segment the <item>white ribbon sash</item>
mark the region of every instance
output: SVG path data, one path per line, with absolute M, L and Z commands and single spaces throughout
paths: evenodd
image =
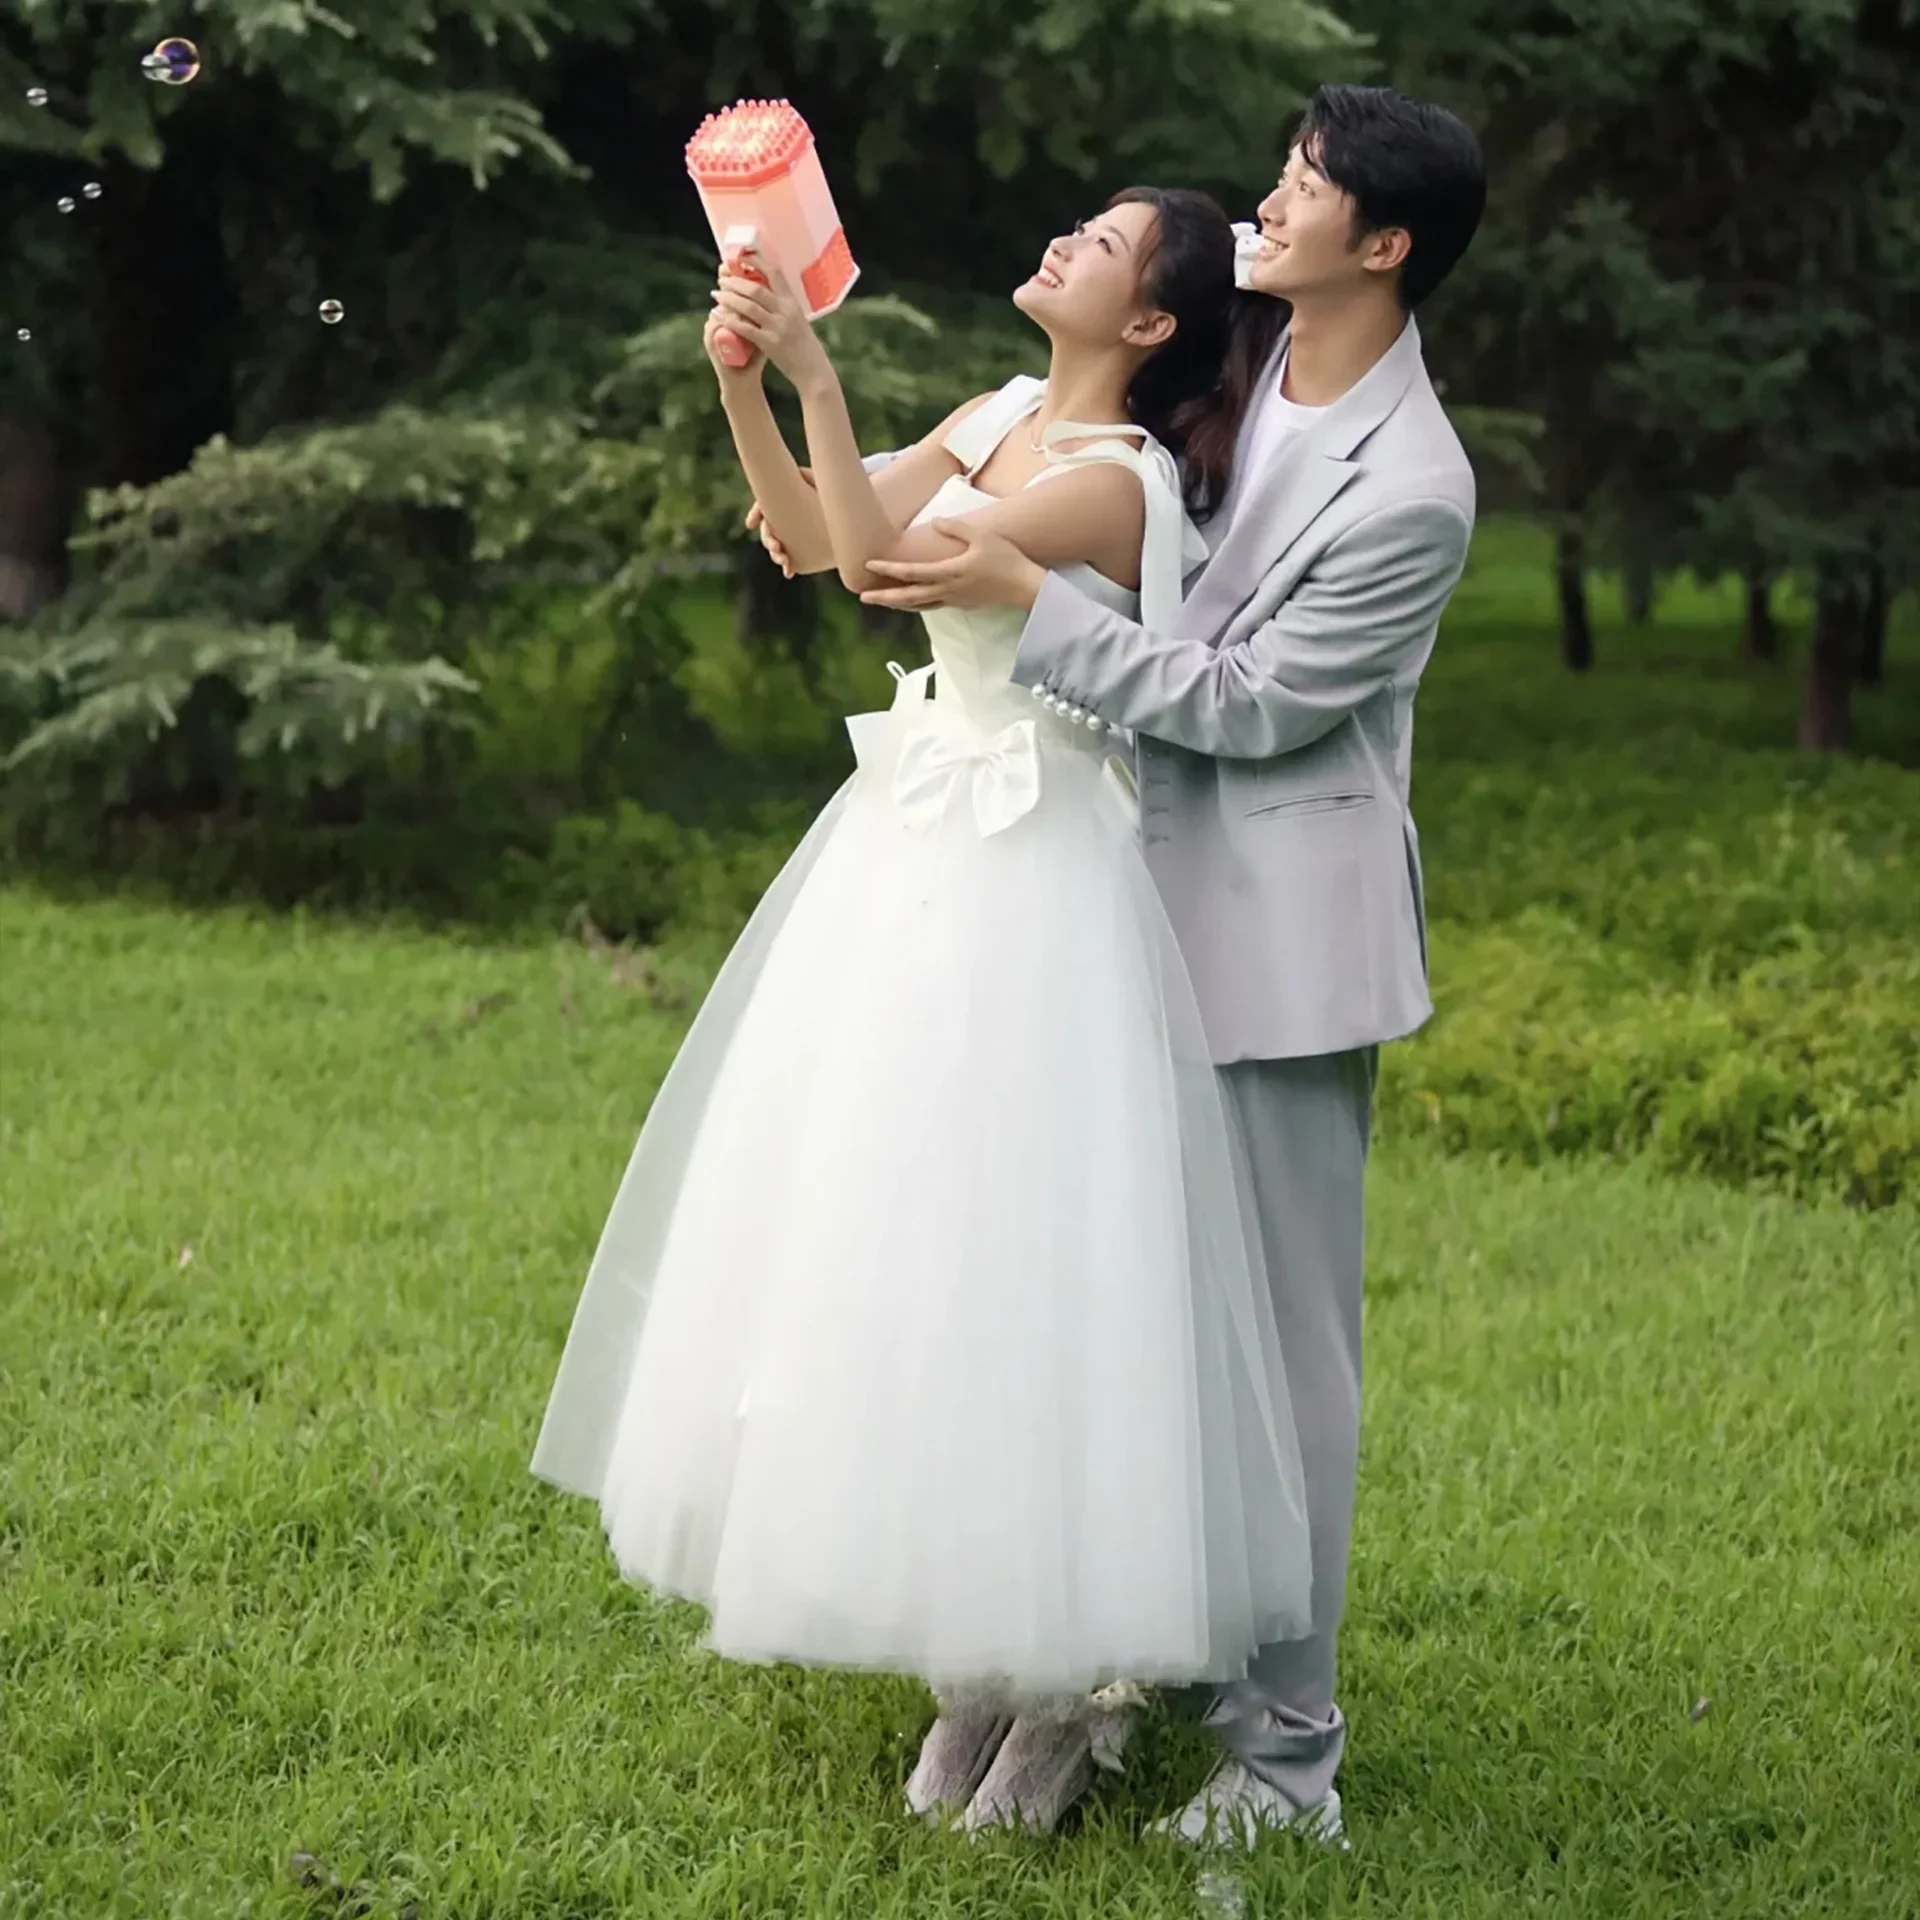
M 891 790 L 902 819 L 911 828 L 929 830 L 942 819 L 959 781 L 968 780 L 975 820 L 982 838 L 1004 831 L 1033 809 L 1040 794 L 1040 761 L 1035 720 L 1018 720 L 985 739 L 933 728 L 917 729 L 904 739 Z

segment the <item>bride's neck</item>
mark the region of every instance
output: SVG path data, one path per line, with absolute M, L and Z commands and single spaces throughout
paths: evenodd
M 1045 396 L 1033 422 L 1035 438 L 1056 421 L 1081 421 L 1093 424 L 1120 424 L 1128 419 L 1126 395 L 1136 364 L 1130 359 L 1123 361 L 1111 353 L 1087 354 L 1056 342 L 1051 355 Z

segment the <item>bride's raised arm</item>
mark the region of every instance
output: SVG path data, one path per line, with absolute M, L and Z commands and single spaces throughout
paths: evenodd
M 870 476 L 863 464 L 837 375 L 812 326 L 790 297 L 777 287 L 723 273 L 706 335 L 742 468 L 764 517 L 797 572 L 810 573 L 836 568 L 853 591 L 875 583 L 865 563 L 895 551 L 907 526 L 960 464 L 943 443 L 956 424 L 989 396 L 979 396 L 957 409 L 927 435 Z M 769 360 L 785 374 L 800 394 L 812 468 L 811 481 L 795 462 L 765 397 L 762 375 Z M 714 349 L 713 336 L 724 325 L 756 348 L 747 369 L 726 368 Z
M 814 574 L 834 564 L 820 505 L 809 478 L 796 463 L 767 401 L 763 383 L 766 356 L 756 349 L 745 366 L 731 366 L 720 356 L 715 339 L 724 324 L 717 309 L 708 319 L 703 343 L 718 377 L 721 398 L 741 468 L 766 521 L 786 551 L 794 571 Z

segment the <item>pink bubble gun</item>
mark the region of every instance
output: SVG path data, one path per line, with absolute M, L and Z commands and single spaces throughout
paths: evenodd
M 766 283 L 766 276 L 743 262 L 749 251 L 778 272 L 795 299 L 814 320 L 838 308 L 859 276 L 823 173 L 810 128 L 788 101 L 742 101 L 706 118 L 687 145 L 686 162 L 727 269 Z M 714 341 L 726 365 L 744 366 L 753 349 L 729 329 L 719 329 Z

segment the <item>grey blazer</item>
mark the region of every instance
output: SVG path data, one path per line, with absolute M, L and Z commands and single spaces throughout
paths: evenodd
M 1410 318 L 1394 347 L 1343 397 L 1282 447 L 1269 472 L 1236 489 L 1229 521 L 1208 529 L 1213 554 L 1191 582 L 1174 632 L 1156 635 L 1049 574 L 1025 625 L 1013 676 L 1051 706 L 1133 731 L 1144 851 L 1191 973 L 1216 1063 L 1316 1055 L 1379 1043 L 1413 1032 L 1431 1013 L 1419 844 L 1409 805 L 1414 696 L 1446 603 L 1463 570 L 1475 511 L 1474 473 L 1426 375 L 1417 329 Z

